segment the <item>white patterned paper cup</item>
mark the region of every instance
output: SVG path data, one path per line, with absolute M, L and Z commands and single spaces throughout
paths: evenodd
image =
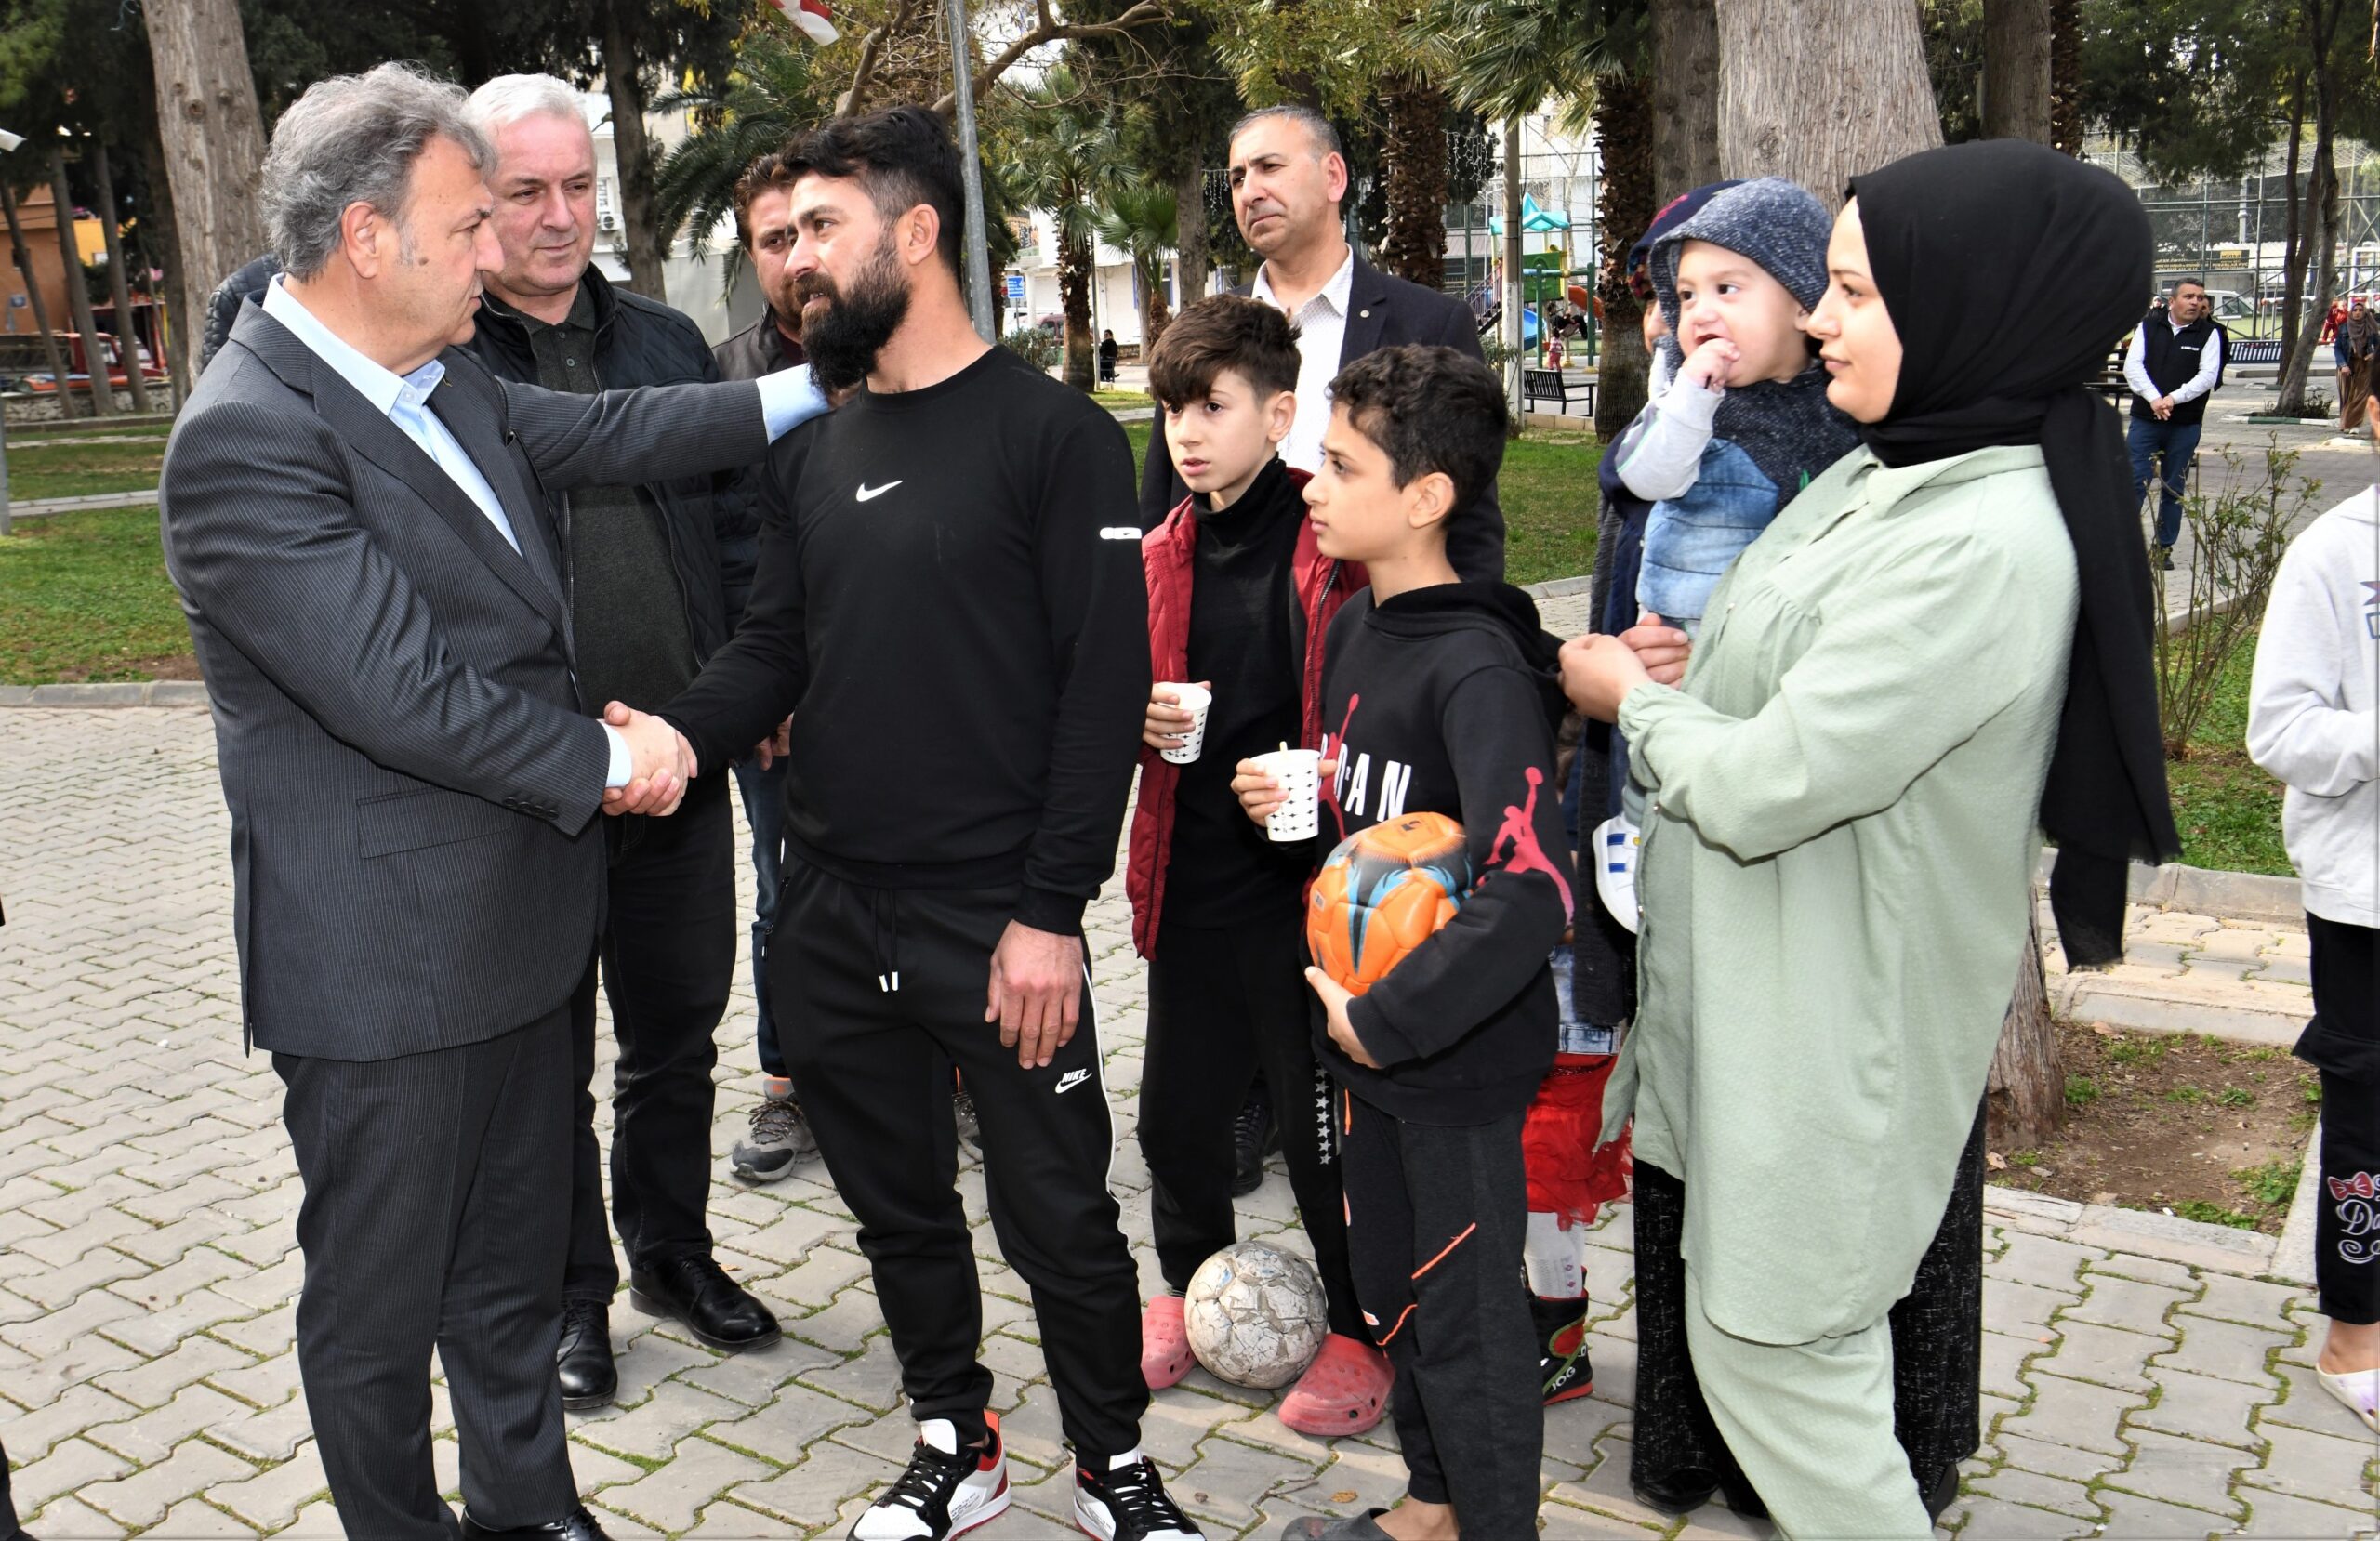
M 1283 802 L 1266 818 L 1267 837 L 1279 843 L 1313 838 L 1318 832 L 1319 751 L 1308 749 L 1284 749 L 1253 757 L 1255 763 L 1274 777 L 1283 793 Z
M 1191 712 L 1194 720 L 1179 747 L 1159 751 L 1163 759 L 1175 765 L 1187 765 L 1197 761 L 1203 745 L 1203 737 L 1211 702 L 1210 692 L 1199 685 L 1189 683 L 1165 683 L 1157 686 L 1157 691 L 1170 695 L 1174 705 Z

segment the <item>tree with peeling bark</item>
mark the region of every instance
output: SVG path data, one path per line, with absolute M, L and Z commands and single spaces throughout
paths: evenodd
M 1719 49 L 1716 11 L 1712 0 L 1650 0 L 1654 200 L 1657 209 L 1686 192 L 1720 179 L 1718 146 Z
M 179 253 L 179 296 L 176 312 L 186 331 L 203 314 L 215 283 L 268 248 L 257 191 L 266 140 L 236 0 L 178 0 L 144 8 L 157 95 L 157 120 Z
M 2053 127 L 2052 56 L 2053 34 L 2050 0 L 1983 0 L 1982 134 L 1987 138 L 2013 138 L 2050 144 Z
M 1743 178 L 1779 176 L 1806 187 L 1832 208 L 1840 206 L 1850 177 L 1943 141 L 1937 101 L 1928 74 L 1917 0 L 1734 0 L 1717 7 L 1720 51 L 1719 146 L 1722 175 Z

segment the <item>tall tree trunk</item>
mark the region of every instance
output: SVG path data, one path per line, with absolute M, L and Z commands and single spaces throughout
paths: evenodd
M 91 147 L 91 167 L 99 202 L 119 349 L 126 365 L 132 410 L 142 415 L 151 411 L 147 383 L 140 363 L 140 350 L 131 306 L 130 290 L 121 230 L 121 211 L 116 201 L 107 149 L 103 141 L 93 139 Z
M 1615 442 L 1642 409 L 1646 399 L 1647 360 L 1643 342 L 1641 306 L 1626 283 L 1626 251 L 1656 213 L 1654 85 L 1642 73 L 1599 79 L 1593 119 L 1603 164 L 1597 217 L 1605 236 L 1596 288 L 1602 308 L 1595 422 L 1597 435 L 1606 445 Z
M 1387 93 L 1387 122 L 1382 158 L 1385 166 L 1387 217 L 1380 265 L 1385 271 L 1433 291 L 1444 288 L 1445 217 L 1447 181 L 1446 101 L 1442 91 L 1426 82 L 1407 83 Z
M 150 243 L 162 254 L 160 264 L 164 272 L 163 299 L 165 312 L 163 331 L 172 394 L 171 408 L 178 414 L 192 386 L 191 324 L 184 305 L 182 279 L 183 267 L 170 190 L 164 167 L 165 153 L 158 135 L 153 131 L 142 151 L 146 165 L 149 203 L 146 212 L 155 234 Z
M 115 409 L 106 344 L 97 323 L 74 229 L 74 208 L 66 171 L 63 149 L 53 146 L 51 152 L 51 182 L 55 224 L 71 318 L 79 336 L 94 415 L 114 416 Z M 65 395 L 65 380 L 60 379 L 60 396 Z
M 1161 256 L 1147 265 L 1138 265 L 1141 294 L 1139 309 L 1142 329 L 1142 356 L 1144 362 L 1172 317 L 1164 291 L 1163 261 Z
M 2316 287 L 2302 316 L 2293 348 L 2285 354 L 2279 384 L 2278 414 L 2286 416 L 2305 416 L 2307 375 L 2335 286 L 2339 217 L 2339 187 L 2334 157 L 2335 131 L 2339 92 L 2334 51 L 2347 0 L 2305 0 L 2303 10 L 2315 132 L 2313 165 L 2307 197 L 2314 248 L 2311 265 Z
M 1201 152 L 1192 154 L 1175 182 L 1177 218 L 1177 268 L 1181 303 L 1185 307 L 1205 296 L 1211 277 L 1211 260 L 1205 202 L 1205 168 L 1202 146 Z
M 1064 380 L 1086 392 L 1095 389 L 1094 340 L 1091 335 L 1091 287 L 1094 270 L 1095 253 L 1090 238 L 1068 236 L 1062 229 L 1057 234 L 1059 256 L 1058 269 L 1064 321 Z
M 202 324 L 208 295 L 222 279 L 269 248 L 257 193 L 266 143 L 236 0 L 177 0 L 144 7 L 158 96 L 158 126 L 179 252 L 178 319 L 182 333 Z
M 2284 360 L 2294 353 L 2305 285 L 2304 207 L 2298 180 L 2304 127 L 2304 80 L 2301 72 L 2294 74 L 2290 93 L 2291 109 L 2285 151 L 2284 267 L 2284 285 L 2280 336 L 2281 355 Z
M 2045 144 L 2054 142 L 2053 37 L 2052 0 L 1985 0 L 1983 10 L 1983 75 L 1982 132 L 1986 138 L 2019 138 Z
M 603 59 L 620 188 L 626 257 L 630 273 L 628 288 L 655 301 L 667 302 L 664 263 L 669 242 L 656 228 L 654 156 L 644 120 L 648 99 L 629 34 L 617 8 L 629 0 L 608 0 L 604 13 Z
M 1719 138 L 1721 171 L 1729 177 L 1779 176 L 1802 184 L 1833 208 L 1841 205 L 1849 178 L 1941 142 L 1939 117 L 1925 63 L 1916 0 L 1733 0 L 1717 9 L 1721 51 Z
M 46 362 L 56 384 L 60 417 L 75 416 L 72 398 L 66 388 L 67 371 L 63 356 L 60 351 L 45 297 L 34 274 L 30 251 L 25 242 L 14 191 L 5 178 L 0 178 L 0 211 L 5 217 L 14 263 L 21 276 L 27 291 L 34 326 L 42 342 Z
M 1652 0 L 1654 209 L 1719 178 L 1719 33 L 1713 0 Z M 1606 242 L 1619 242 L 1623 251 L 1636 237 L 1607 228 Z
M 2019 1151 L 2038 1148 L 2056 1133 L 2065 1121 L 2064 1073 L 2053 1014 L 2048 1004 L 2037 915 L 2030 926 L 2016 984 L 1987 1083 L 1988 1139 L 1994 1150 Z
M 2082 100 L 2081 27 L 2081 0 L 2050 0 L 2052 125 L 2052 145 L 2062 152 L 2076 157 L 2082 155 L 2085 126 Z

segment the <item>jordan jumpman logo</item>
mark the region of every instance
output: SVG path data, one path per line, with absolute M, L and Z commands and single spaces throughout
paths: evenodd
M 1556 865 L 1548 860 L 1533 827 L 1534 810 L 1544 777 L 1538 766 L 1528 766 L 1525 770 L 1528 790 L 1524 806 L 1506 805 L 1503 821 L 1490 845 L 1489 869 L 1515 874 L 1532 871 L 1541 872 L 1554 879 L 1562 897 L 1567 919 L 1574 913 L 1571 889 Z

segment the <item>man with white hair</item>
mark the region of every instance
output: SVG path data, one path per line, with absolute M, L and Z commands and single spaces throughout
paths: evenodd
M 345 1533 L 389 1541 L 603 1535 L 575 1492 L 554 1372 L 570 1184 L 569 1006 L 596 942 L 604 857 L 599 809 L 672 808 L 699 767 L 673 730 L 615 701 L 599 721 L 574 669 L 567 580 L 548 497 L 587 487 L 699 475 L 759 459 L 771 439 L 825 406 L 805 376 L 576 396 L 499 380 L 456 345 L 472 335 L 482 269 L 499 266 L 485 145 L 456 87 L 398 64 L 316 83 L 279 119 L 261 172 L 265 218 L 283 273 L 243 309 L 170 437 L 159 488 L 165 551 L 209 691 L 231 831 L 245 1031 L 271 1056 L 304 1192 L 296 1227 L 306 1270 L 296 1316 L 298 1361 L 321 1460 Z M 432 1350 L 443 1366 L 460 1447 L 461 1522 L 441 1499 L 430 1439 Z
M 630 1264 L 630 1301 L 641 1311 L 676 1317 L 705 1345 L 727 1353 L 775 1344 L 782 1336 L 775 1316 L 717 1264 L 707 1221 L 717 1029 L 729 1001 L 735 956 L 735 853 L 725 775 L 695 779 L 673 819 L 622 818 L 607 825 L 608 896 L 599 953 L 618 1055 L 612 1080 L 611 1215 Z M 721 379 L 708 344 L 689 316 L 614 284 L 590 262 L 596 232 L 596 152 L 577 93 L 551 75 L 493 78 L 472 94 L 468 112 L 496 152 L 487 175 L 502 261 L 483 273 L 485 302 L 470 349 L 498 377 L 573 392 Z M 585 488 L 558 498 L 579 680 L 587 700 L 652 708 L 683 690 L 731 633 L 725 591 L 748 588 L 757 509 L 743 467 L 712 473 Z M 611 1403 L 617 1390 L 607 1313 L 620 1282 L 605 1213 L 595 1112 L 597 967 L 590 959 L 571 1011 L 575 1094 L 570 1244 L 557 1366 L 565 1407 L 580 1411 Z

